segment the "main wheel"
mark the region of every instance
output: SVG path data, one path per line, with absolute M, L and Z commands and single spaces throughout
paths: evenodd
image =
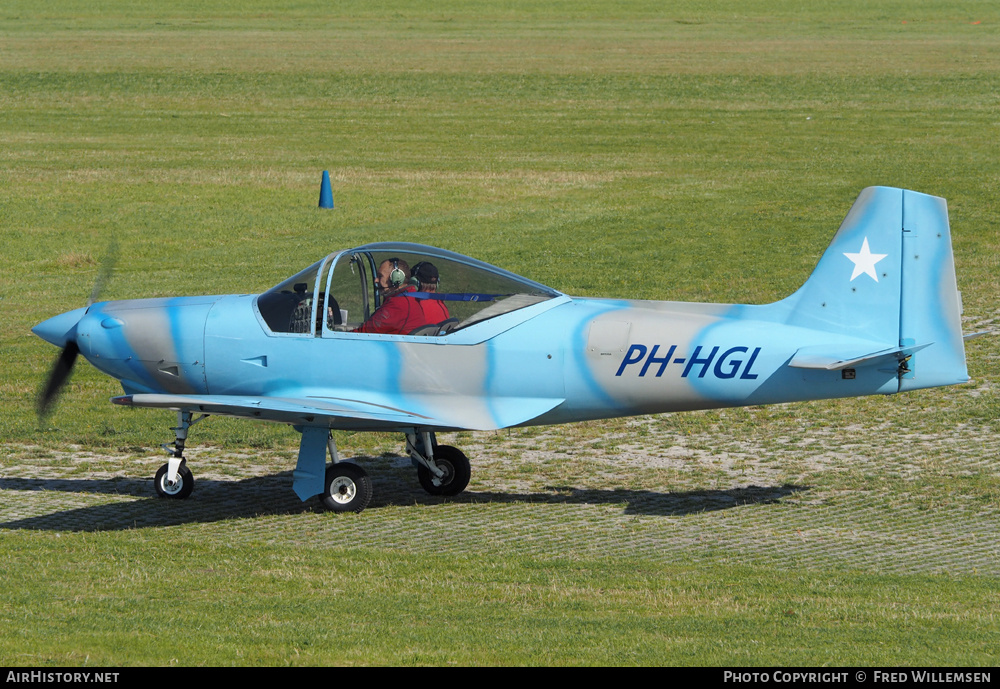
M 348 462 L 337 462 L 328 467 L 325 476 L 324 491 L 321 496 L 321 501 L 327 509 L 337 512 L 360 512 L 367 507 L 372 496 L 372 490 L 371 481 L 366 471 L 358 465 Z
M 191 493 L 194 486 L 194 479 L 192 473 L 183 462 L 178 469 L 176 481 L 172 484 L 167 481 L 168 464 L 162 465 L 155 474 L 154 481 L 155 490 L 160 497 L 176 499 L 186 499 Z
M 423 465 L 419 465 L 417 470 L 419 482 L 425 491 L 431 495 L 452 496 L 459 494 L 467 487 L 471 477 L 471 466 L 467 457 L 459 449 L 445 445 L 439 445 L 434 451 L 434 462 L 445 474 L 439 479 Z

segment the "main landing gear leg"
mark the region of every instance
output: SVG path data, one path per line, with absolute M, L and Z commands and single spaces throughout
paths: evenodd
M 171 429 L 175 431 L 175 441 L 171 443 L 165 443 L 160 446 L 171 456 L 168 462 L 160 467 L 154 478 L 154 484 L 157 494 L 161 497 L 166 497 L 176 499 L 184 499 L 190 495 L 194 486 L 193 473 L 186 467 L 186 460 L 183 455 L 189 428 L 195 423 L 207 417 L 207 415 L 202 415 L 194 420 L 190 411 L 178 411 L 178 426 Z
M 471 477 L 471 466 L 467 457 L 459 449 L 445 445 L 437 445 L 434 432 L 422 431 L 407 434 L 406 449 L 417 468 L 418 480 L 425 491 L 431 495 L 454 496 L 465 490 Z
M 363 468 L 351 462 L 341 461 L 332 433 L 327 436 L 327 446 L 331 459 L 331 463 L 326 470 L 324 481 L 324 489 L 320 500 L 326 508 L 335 512 L 360 512 L 366 508 L 372 498 L 372 486 L 370 478 Z

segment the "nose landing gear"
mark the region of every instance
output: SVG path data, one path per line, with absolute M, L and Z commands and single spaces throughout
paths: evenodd
M 171 456 L 168 462 L 161 466 L 156 473 L 154 479 L 154 487 L 158 496 L 175 499 L 184 499 L 190 496 L 194 486 L 193 474 L 186 465 L 186 460 L 183 455 L 189 427 L 208 416 L 204 414 L 192 420 L 192 413 L 188 411 L 178 411 L 178 426 L 171 429 L 175 431 L 175 441 L 171 443 L 165 443 L 160 446 Z

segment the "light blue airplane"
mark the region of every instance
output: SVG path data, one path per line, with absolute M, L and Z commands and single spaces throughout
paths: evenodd
M 176 410 L 175 442 L 164 445 L 170 457 L 155 475 L 159 495 L 183 499 L 191 493 L 194 481 L 183 454 L 190 426 L 212 414 L 288 423 L 302 433 L 292 487 L 303 501 L 317 495 L 333 511 L 362 511 L 371 500 L 371 481 L 360 465 L 340 460 L 330 429 L 402 432 L 423 489 L 434 495 L 455 495 L 467 488 L 471 465 L 461 450 L 435 442 L 438 431 L 496 429 L 655 413 L 892 393 L 968 381 L 946 203 L 943 199 L 896 188 L 865 188 L 808 281 L 791 296 L 769 305 L 732 305 L 575 298 L 490 265 L 449 251 L 408 243 L 380 243 L 334 252 L 263 294 L 167 298 L 101 302 L 50 318 L 32 331 L 63 350 L 40 405 L 47 408 L 80 352 L 95 367 L 120 381 L 125 394 L 111 400 L 118 405 Z M 394 265 L 393 285 L 406 277 L 399 264 L 433 263 L 440 277 L 438 288 L 408 293 L 408 308 L 446 307 L 449 318 L 407 334 L 353 333 L 382 304 L 377 273 L 387 260 Z

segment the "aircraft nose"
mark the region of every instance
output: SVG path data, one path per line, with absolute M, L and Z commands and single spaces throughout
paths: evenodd
M 65 348 L 67 343 L 76 339 L 76 326 L 86 312 L 89 307 L 83 307 L 60 314 L 42 322 L 32 328 L 32 332 L 44 340 L 60 348 Z

